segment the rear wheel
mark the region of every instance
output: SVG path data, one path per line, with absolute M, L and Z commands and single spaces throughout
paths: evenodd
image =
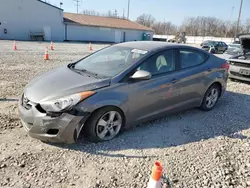
M 85 132 L 86 135 L 90 141 L 95 142 L 107 141 L 112 139 L 118 135 L 124 123 L 124 119 L 123 115 L 121 111 L 114 107 L 105 107 L 95 112 L 86 123 Z
M 200 107 L 201 110 L 208 111 L 212 110 L 218 101 L 220 94 L 220 88 L 217 84 L 213 84 L 213 85 L 209 87 L 209 88 L 206 92 L 203 99 L 202 103 Z

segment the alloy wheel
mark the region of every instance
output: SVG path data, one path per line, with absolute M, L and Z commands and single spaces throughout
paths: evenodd
M 102 140 L 110 140 L 114 138 L 119 132 L 122 126 L 122 117 L 119 112 L 115 111 L 110 111 L 106 113 L 98 120 L 96 127 L 96 133 L 98 137 Z
M 217 88 L 213 88 L 208 94 L 206 98 L 206 106 L 207 108 L 211 108 L 215 105 L 217 101 L 219 96 L 219 92 Z

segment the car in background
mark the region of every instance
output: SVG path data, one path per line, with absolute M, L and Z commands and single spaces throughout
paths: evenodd
M 217 41 L 209 41 L 205 43 L 204 42 L 201 48 L 206 51 L 210 52 L 211 53 L 222 53 L 220 52 L 224 53 L 227 50 L 228 46 L 225 42 Z
M 205 40 L 207 41 L 203 41 L 200 45 L 201 47 L 206 44 L 207 44 L 213 40 Z
M 233 56 L 239 55 L 243 53 L 242 48 L 241 50 L 241 45 L 239 44 L 230 44 L 229 43 L 228 48 L 222 55 L 222 58 L 227 59 Z
M 52 142 L 75 143 L 80 133 L 83 132 L 90 141 L 97 142 L 110 140 L 117 136 L 121 131 L 135 125 L 175 112 L 187 109 L 198 107 L 202 110 L 207 111 L 212 110 L 226 89 L 229 65 L 225 60 L 217 57 L 212 54 L 191 46 L 163 42 L 147 41 L 137 41 L 117 44 L 104 48 L 85 57 L 76 62 L 64 65 L 41 75 L 34 79 L 26 86 L 22 95 L 20 98 L 18 106 L 22 124 L 30 136 L 46 142 Z
M 230 65 L 229 74 L 229 78 L 234 79 L 236 79 L 250 82 L 250 33 L 246 34 L 243 34 L 239 35 L 240 45 L 241 45 L 242 53 L 229 58 L 228 61 Z

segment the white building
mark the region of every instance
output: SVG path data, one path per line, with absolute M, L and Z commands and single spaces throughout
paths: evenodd
M 64 39 L 63 10 L 59 8 L 43 2 L 39 0 L 1 0 L 0 7 L 0 39 L 31 40 L 32 35 L 38 36 L 44 33 L 45 40 L 63 41 Z
M 143 35 L 147 32 L 150 37 L 146 40 L 152 40 L 153 30 L 131 21 L 123 19 L 102 17 L 98 16 L 91 16 L 79 14 L 68 13 L 64 13 L 63 10 L 57 7 L 40 0 L 1 0 L 0 5 L 0 39 L 13 40 L 38 40 L 43 39 L 47 41 L 53 40 L 54 41 L 82 41 L 113 42 L 117 43 L 122 42 L 136 40 L 143 40 Z
M 110 18 L 98 16 L 92 16 L 80 14 L 64 13 L 65 33 L 65 40 L 78 41 L 76 40 L 87 41 L 92 41 L 113 42 L 118 43 L 122 42 L 138 40 L 143 40 L 143 34 L 148 33 L 150 34 L 150 38 L 147 40 L 152 40 L 153 30 L 151 29 L 131 21 L 124 19 L 114 18 Z

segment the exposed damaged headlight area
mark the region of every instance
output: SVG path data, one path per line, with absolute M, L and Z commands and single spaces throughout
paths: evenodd
M 48 113 L 57 114 L 55 113 L 63 112 L 63 111 L 72 109 L 76 104 L 85 99 L 95 94 L 95 92 L 93 91 L 85 91 L 87 92 L 83 92 L 75 94 L 65 97 L 54 100 L 50 100 L 42 102 L 40 102 L 41 109 L 42 109 Z
M 32 106 L 32 102 L 29 100 L 25 94 L 23 94 L 21 99 L 21 103 L 24 108 L 28 110 L 30 110 Z

